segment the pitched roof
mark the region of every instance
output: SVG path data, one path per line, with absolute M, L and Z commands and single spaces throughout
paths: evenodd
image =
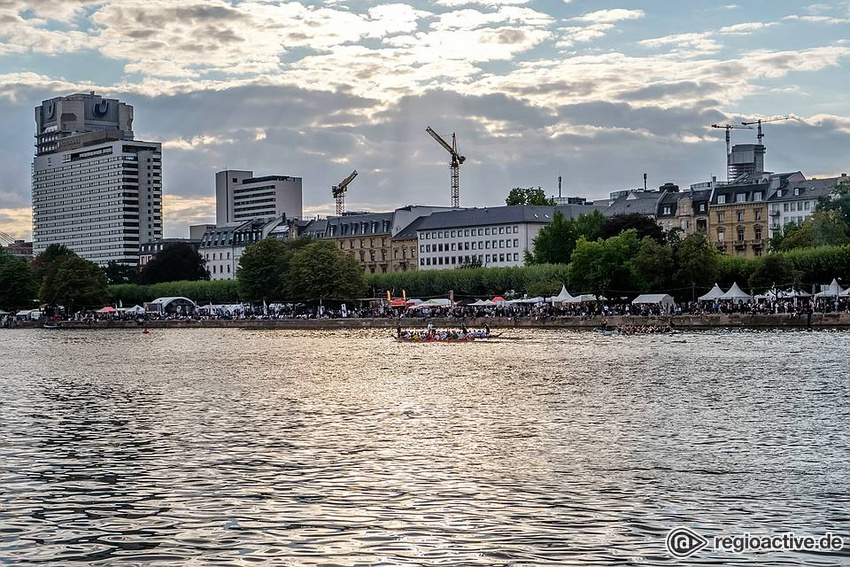
M 428 216 L 420 216 L 413 221 L 395 235 L 392 240 L 406 240 L 415 239 L 420 226 L 424 223 Z
M 605 216 L 609 217 L 622 214 L 630 214 L 634 213 L 651 216 L 657 215 L 657 204 L 659 199 L 663 194 L 658 191 L 635 191 L 614 201 L 608 209 L 604 211 Z
M 829 196 L 835 190 L 837 186 L 844 178 L 838 177 L 832 178 L 806 180 L 792 183 L 788 187 L 777 193 L 771 197 L 770 201 L 788 201 L 806 199 L 815 199 Z M 799 189 L 798 195 L 795 195 L 795 189 Z
M 591 213 L 596 210 L 604 210 L 604 207 L 593 205 L 563 205 L 555 207 L 547 206 L 528 206 L 518 205 L 514 206 L 506 206 L 460 209 L 430 214 L 417 230 L 426 230 L 446 228 L 501 224 L 527 223 L 548 224 L 551 220 L 556 209 L 569 218 L 576 218 L 582 214 Z

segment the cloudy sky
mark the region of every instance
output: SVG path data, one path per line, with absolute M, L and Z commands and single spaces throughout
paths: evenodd
M 34 127 L 33 108 L 48 97 L 93 90 L 134 104 L 136 138 L 164 143 L 165 236 L 185 236 L 187 224 L 214 220 L 214 173 L 225 167 L 304 177 L 305 216 L 332 213 L 331 187 L 355 168 L 361 174 L 349 187 L 348 208 L 380 210 L 413 203 L 449 205 L 449 156 L 425 133 L 428 124 L 447 138 L 456 131 L 461 151 L 468 159 L 461 169 L 461 205 L 495 205 L 515 186 L 540 186 L 554 194 L 561 173 L 565 194 L 599 198 L 614 190 L 641 185 L 644 171 L 653 187 L 669 181 L 684 185 L 725 175 L 723 132 L 709 128 L 712 123 L 791 114 L 796 119 L 766 126 L 767 168 L 774 171 L 801 170 L 810 177 L 850 171 L 850 0 L 806 4 L 788 0 L 741 0 L 740 4 L 693 0 L 442 0 L 410 3 L 334 0 L 295 3 L 261 0 L 0 0 L 0 230 L 22 238 L 30 235 L 30 173 Z M 734 142 L 755 142 L 754 132 L 737 131 Z

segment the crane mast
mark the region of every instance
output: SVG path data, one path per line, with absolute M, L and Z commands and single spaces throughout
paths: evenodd
M 348 186 L 351 182 L 358 174 L 355 169 L 352 173 L 337 185 L 332 186 L 332 194 L 336 201 L 336 212 L 337 216 L 341 216 L 345 211 L 345 195 Z
M 712 124 L 711 127 L 717 129 L 724 129 L 725 131 L 726 150 L 727 162 L 727 181 L 731 181 L 731 167 L 729 163 L 729 157 L 731 153 L 731 138 L 730 131 L 733 129 L 753 129 L 752 126 L 746 124 L 740 125 L 731 124 L 727 123 L 728 124 Z
M 429 126 L 425 130 L 451 155 L 450 169 L 451 177 L 451 207 L 460 208 L 459 180 L 459 167 L 465 162 L 466 158 L 458 153 L 456 137 L 455 133 L 452 134 L 452 144 L 450 145 Z

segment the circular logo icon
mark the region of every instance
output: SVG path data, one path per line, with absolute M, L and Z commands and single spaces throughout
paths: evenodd
M 666 546 L 670 554 L 677 558 L 685 558 L 690 556 L 705 547 L 708 543 L 707 539 L 687 528 L 682 527 L 671 530 L 668 534 L 666 540 Z

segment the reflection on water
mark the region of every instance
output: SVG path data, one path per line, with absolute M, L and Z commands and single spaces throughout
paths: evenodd
M 849 334 L 833 333 L 712 333 L 669 336 L 610 337 L 565 331 L 510 331 L 511 340 L 462 344 L 396 344 L 385 331 L 317 332 L 216 330 L 157 330 L 145 337 L 138 331 L 4 331 L 0 342 L 0 564 L 229 565 L 373 565 L 674 564 L 663 548 L 667 530 L 685 524 L 703 533 L 793 531 L 799 534 L 841 533 L 850 548 L 850 397 L 847 387 Z M 793 553 L 745 556 L 705 551 L 694 558 L 705 564 L 850 565 L 850 549 L 833 555 Z

